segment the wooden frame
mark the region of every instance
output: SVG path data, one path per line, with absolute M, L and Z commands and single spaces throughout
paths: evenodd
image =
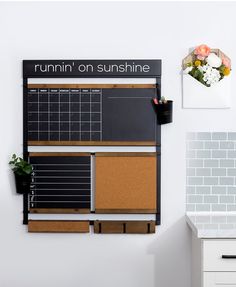
M 140 142 L 132 141 L 134 142 L 128 141 L 81 141 L 28 141 L 28 145 L 31 146 L 156 146 L 156 145 L 155 141 L 138 141 Z
M 31 157 L 37 157 L 54 156 L 64 156 L 68 157 L 72 156 L 70 157 L 79 156 L 88 156 L 92 155 L 90 153 L 80 152 L 30 152 L 29 155 Z
M 111 89 L 120 88 L 156 88 L 156 85 L 154 84 L 28 84 L 28 88 L 85 88 L 83 89 L 90 88 Z
M 73 233 L 88 233 L 89 231 L 89 221 L 79 221 L 59 220 L 29 220 L 28 225 L 28 231 L 31 232 L 54 232 Z
M 138 234 L 136 233 L 142 234 L 155 233 L 155 221 L 95 221 L 94 224 L 94 232 L 97 233 L 103 233 L 107 234 L 112 233 L 128 233 L 132 234 L 133 233 Z
M 135 73 L 131 72 L 119 73 L 107 73 L 97 74 L 73 72 L 59 73 L 61 72 L 54 73 L 48 72 L 40 74 L 33 69 L 33 65 L 41 63 L 57 64 L 63 60 L 28 60 L 23 62 L 23 88 L 24 126 L 23 149 L 24 159 L 27 160 L 29 155 L 33 157 L 38 156 L 87 156 L 91 153 L 73 153 L 51 152 L 42 152 L 38 153 L 32 152 L 29 154 L 28 150 L 29 146 L 111 146 L 151 146 L 156 147 L 157 152 L 153 154 L 157 162 L 156 172 L 157 184 L 156 192 L 158 201 L 155 201 L 155 209 L 141 209 L 141 213 L 156 213 L 156 224 L 160 224 L 160 171 L 159 167 L 160 163 L 160 153 L 161 131 L 160 126 L 156 125 L 156 134 L 157 136 L 154 141 L 103 141 L 105 142 L 99 141 L 60 141 L 28 141 L 27 110 L 28 110 L 27 101 L 28 88 L 77 88 L 92 88 L 100 88 L 104 89 L 108 88 L 119 89 L 125 88 L 130 89 L 134 88 L 139 89 L 144 88 L 149 89 L 154 89 L 158 88 L 155 94 L 159 99 L 161 96 L 161 60 L 132 60 L 132 62 L 128 59 L 127 63 L 140 62 L 146 64 L 150 64 L 151 70 L 147 73 Z M 29 84 L 29 78 L 110 78 L 154 78 L 157 84 L 75 84 Z M 63 213 L 63 209 L 66 213 L 84 213 L 90 210 L 74 208 L 62 209 L 43 208 L 34 208 L 28 209 L 29 203 L 29 198 L 28 194 L 24 194 L 24 208 L 23 212 L 24 216 L 23 221 L 24 225 L 28 223 L 28 215 L 29 211 L 33 213 L 58 213 Z M 137 209 L 127 209 L 123 208 L 121 212 L 132 213 L 139 213 Z M 123 60 L 98 60 L 101 62 L 108 63 L 112 62 L 123 63 Z M 90 60 L 83 61 L 79 60 L 72 60 L 75 64 L 84 62 L 88 63 Z M 97 209 L 97 213 L 101 212 L 105 213 L 110 211 L 108 210 Z M 118 213 L 120 209 L 110 209 L 114 213 Z M 140 153 L 139 158 L 152 155 L 145 155 Z M 121 157 L 120 153 L 114 153 L 114 156 Z M 102 154 L 97 154 L 97 158 L 102 156 Z M 72 61 L 62 61 L 66 63 Z M 96 63 L 93 59 L 91 62 Z M 92 220 L 89 224 L 93 224 Z
M 30 208 L 29 211 L 29 213 L 34 214 L 90 214 L 90 209 L 86 209 L 68 208 Z

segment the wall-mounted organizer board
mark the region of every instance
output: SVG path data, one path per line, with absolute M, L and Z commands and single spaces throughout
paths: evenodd
M 161 206 L 160 202 L 161 128 L 157 123 L 155 110 L 151 99 L 161 97 L 161 60 L 24 60 L 23 64 L 24 142 L 24 158 L 32 164 L 33 168 L 30 190 L 24 193 L 23 197 L 24 205 L 24 224 L 28 224 L 28 232 L 88 232 L 92 230 L 96 233 L 155 233 L 155 225 L 160 224 Z

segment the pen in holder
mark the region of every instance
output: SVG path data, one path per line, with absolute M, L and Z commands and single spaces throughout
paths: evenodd
M 172 117 L 173 111 L 173 101 L 171 100 L 165 100 L 165 99 L 163 96 L 159 102 L 158 101 L 156 98 L 154 99 L 153 100 L 154 105 L 156 110 L 157 116 L 157 120 L 159 125 L 170 123 L 173 121 L 173 115 Z

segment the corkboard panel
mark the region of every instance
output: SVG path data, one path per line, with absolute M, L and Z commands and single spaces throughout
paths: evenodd
M 88 233 L 89 231 L 89 221 L 78 221 L 54 220 L 29 220 L 28 225 L 28 232 L 52 232 L 73 233 Z
M 156 156 L 149 157 L 140 156 L 120 156 L 118 157 L 105 155 L 107 156 L 98 156 L 95 161 L 96 169 L 96 179 L 95 206 L 95 210 L 111 210 L 120 210 L 120 214 L 125 210 L 152 210 L 156 211 Z

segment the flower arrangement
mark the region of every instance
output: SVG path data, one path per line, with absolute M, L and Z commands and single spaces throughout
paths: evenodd
M 212 49 L 206 45 L 201 45 L 196 47 L 192 53 L 184 59 L 183 64 L 183 70 L 184 74 L 188 74 L 206 86 L 209 87 L 217 83 L 221 80 L 226 76 L 230 75 L 231 69 L 231 62 L 229 58 L 223 53 L 218 49 Z

